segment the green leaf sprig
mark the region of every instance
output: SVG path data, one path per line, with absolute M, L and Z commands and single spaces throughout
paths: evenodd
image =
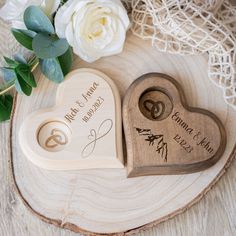
M 35 80 L 33 73 L 31 71 L 31 65 L 26 62 L 23 58 L 16 57 L 15 60 L 13 60 L 7 57 L 4 57 L 5 60 L 9 67 L 5 67 L 3 71 L 4 80 L 6 81 L 10 80 L 15 82 L 15 86 L 18 92 L 19 92 L 23 93 L 30 97 L 32 90 L 32 88 L 34 88 L 37 86 Z M 10 77 L 12 78 L 6 78 L 7 74 L 12 76 Z
M 56 83 L 59 83 L 63 81 L 65 75 L 70 71 L 72 64 L 72 51 L 66 39 L 60 39 L 56 34 L 53 25 L 49 19 L 43 11 L 39 7 L 33 6 L 29 6 L 24 13 L 24 22 L 27 28 L 25 31 L 17 29 L 12 29 L 13 34 L 18 42 L 27 48 L 33 51 L 40 62 L 40 66 L 43 74 L 50 80 Z
M 8 120 L 10 118 L 13 102 L 13 97 L 10 95 L 4 95 L 0 96 L 0 122 Z
M 64 76 L 69 73 L 72 65 L 73 57 L 72 50 L 66 39 L 61 39 L 57 36 L 53 25 L 50 20 L 40 8 L 36 6 L 29 6 L 24 13 L 24 22 L 27 29 L 20 29 L 12 28 L 12 33 L 16 40 L 24 47 L 33 53 L 31 60 L 27 62 L 23 57 L 17 56 L 13 59 L 6 57 L 4 57 L 7 66 L 2 68 L 1 69 L 5 83 L 0 86 L 0 122 L 9 119 L 11 112 L 13 99 L 11 95 L 5 95 L 11 88 L 15 87 L 18 92 L 30 96 L 33 88 L 37 86 L 32 70 L 39 64 L 42 72 L 48 79 L 56 83 L 60 83 L 64 80 Z
M 15 87 L 18 92 L 26 94 L 28 96 L 30 96 L 33 88 L 37 87 L 36 82 L 34 76 L 32 72 L 32 65 L 27 63 L 25 59 L 19 56 L 16 56 L 14 60 L 11 59 L 7 57 L 4 57 L 5 60 L 8 66 L 6 67 L 1 68 L 2 75 L 5 82 L 8 86 L 4 85 L 8 88 L 11 86 L 15 86 Z M 3 121 L 8 120 L 10 117 L 12 106 L 13 101 L 13 97 L 12 96 L 8 94 L 8 95 L 3 94 L 4 90 L 4 87 L 0 88 L 0 122 Z

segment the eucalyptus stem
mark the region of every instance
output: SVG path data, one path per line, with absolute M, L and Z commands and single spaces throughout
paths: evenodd
M 32 59 L 34 60 L 32 60 L 30 66 L 31 64 L 31 72 L 32 72 L 36 69 L 39 64 L 39 60 L 35 55 Z
M 0 92 L 0 96 L 3 95 L 15 87 L 15 84 L 13 84 L 11 85 L 5 89 L 1 91 Z
M 34 55 L 33 57 L 32 55 L 32 59 L 31 57 L 28 63 L 31 67 L 31 72 L 33 72 L 37 67 L 39 63 L 39 62 L 38 58 Z M 15 82 L 12 84 L 11 84 L 6 88 L 2 90 L 0 90 L 0 96 L 3 95 L 15 87 Z

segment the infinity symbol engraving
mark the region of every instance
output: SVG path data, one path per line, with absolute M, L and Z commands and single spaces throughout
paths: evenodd
M 111 119 L 107 119 L 102 122 L 97 131 L 97 133 L 93 128 L 90 132 L 90 136 L 89 134 L 88 139 L 93 140 L 87 144 L 82 151 L 82 157 L 85 158 L 89 157 L 93 152 L 96 146 L 97 141 L 107 135 L 111 130 L 113 126 L 113 121 Z M 104 148 L 106 148 L 105 146 Z
M 165 111 L 165 104 L 161 101 L 154 102 L 153 100 L 149 99 L 144 101 L 144 106 L 147 111 L 151 113 L 151 117 L 156 120 L 157 119 L 161 117 Z
M 54 148 L 58 146 L 59 145 L 66 145 L 68 142 L 68 138 L 64 132 L 58 129 L 53 129 L 51 132 L 51 136 L 46 140 L 45 145 L 48 148 Z

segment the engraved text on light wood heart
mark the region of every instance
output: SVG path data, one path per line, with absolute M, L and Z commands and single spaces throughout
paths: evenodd
M 70 73 L 59 87 L 57 93 L 56 106 L 52 108 L 37 111 L 30 115 L 24 122 L 21 127 L 19 135 L 19 141 L 25 156 L 35 164 L 43 168 L 55 170 L 87 169 L 94 168 L 123 168 L 121 113 L 120 97 L 117 89 L 113 82 L 103 73 L 89 69 L 80 69 Z

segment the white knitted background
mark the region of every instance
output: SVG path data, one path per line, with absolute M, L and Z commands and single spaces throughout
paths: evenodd
M 145 40 L 151 40 L 153 46 L 161 51 L 183 55 L 190 54 L 196 54 L 207 53 L 209 57 L 208 66 L 208 71 L 209 77 L 215 84 L 223 89 L 225 101 L 236 110 L 236 6 L 232 5 L 228 0 L 122 0 L 130 13 L 132 24 L 131 32 Z

